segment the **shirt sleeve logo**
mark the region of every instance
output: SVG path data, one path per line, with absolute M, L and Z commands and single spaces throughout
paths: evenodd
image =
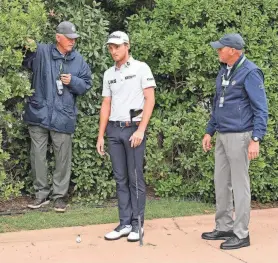
M 147 81 L 153 81 L 155 79 L 153 78 L 147 78 Z

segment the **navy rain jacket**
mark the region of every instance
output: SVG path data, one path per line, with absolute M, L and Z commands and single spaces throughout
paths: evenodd
M 27 98 L 27 102 L 25 108 L 24 121 L 32 125 L 37 125 L 47 129 L 70 134 L 74 133 L 76 122 L 77 112 L 76 101 L 76 97 L 83 94 L 90 89 L 92 84 L 91 71 L 89 67 L 81 55 L 75 50 L 73 50 L 65 56 L 60 53 L 54 44 L 37 44 L 37 48 L 36 52 L 28 52 L 23 61 L 23 66 L 29 69 L 33 72 L 32 81 L 32 89 L 34 89 L 34 94 L 30 97 Z M 63 85 L 63 95 L 58 95 L 57 90 L 56 81 L 59 77 L 60 73 L 71 74 L 71 81 L 69 85 Z

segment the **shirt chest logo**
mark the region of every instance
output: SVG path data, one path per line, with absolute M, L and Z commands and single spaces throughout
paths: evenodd
M 108 84 L 110 85 L 116 83 L 116 79 L 112 79 L 114 80 L 108 80 Z
M 126 80 L 131 79 L 136 77 L 136 75 L 128 75 L 130 76 L 126 76 L 125 79 Z

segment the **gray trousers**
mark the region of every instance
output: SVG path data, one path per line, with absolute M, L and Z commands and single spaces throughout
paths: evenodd
M 250 187 L 250 180 L 248 172 L 249 167 L 248 152 L 248 148 L 251 138 L 251 132 L 245 132 L 241 133 L 217 133 L 215 152 L 215 172 L 214 177 L 216 197 L 216 214 L 215 218 L 216 224 L 216 230 L 223 231 L 233 230 L 236 235 L 241 239 L 247 237 L 249 232 L 248 228 L 250 217 L 250 204 L 251 200 Z M 235 213 L 235 220 L 233 220 L 233 201 L 234 199 Z
M 141 145 L 135 148 L 131 148 L 131 143 L 129 140 L 132 134 L 136 131 L 137 127 L 127 127 L 123 128 L 115 126 L 109 122 L 107 126 L 106 133 L 108 140 L 108 148 L 112 163 L 114 176 L 116 183 L 116 187 L 118 202 L 119 216 L 121 225 L 133 225 L 138 224 L 138 213 L 140 213 L 142 226 L 144 222 L 144 214 L 146 198 L 146 188 L 143 173 L 143 168 L 144 154 L 146 142 L 146 138 L 142 141 Z M 139 208 L 137 205 L 136 184 L 135 175 L 135 164 L 136 164 L 137 177 L 138 181 L 139 201 Z M 134 164 L 134 155 L 135 153 L 135 162 Z
M 68 191 L 70 180 L 71 169 L 72 147 L 72 138 L 70 134 L 66 134 L 48 130 L 39 126 L 33 126 L 29 125 L 29 132 L 31 139 L 31 150 L 30 154 L 31 160 L 32 173 L 34 180 L 34 188 L 36 192 L 36 198 L 43 199 L 48 197 L 50 192 L 50 188 L 48 182 L 47 162 L 46 157 L 48 140 L 50 134 L 52 141 L 55 158 L 55 170 L 53 176 L 53 192 L 52 197 L 54 200 L 58 198 L 65 197 Z

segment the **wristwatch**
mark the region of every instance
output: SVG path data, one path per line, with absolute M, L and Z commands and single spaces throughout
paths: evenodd
M 260 139 L 258 137 L 254 136 L 254 138 L 252 135 L 252 140 L 255 142 L 260 142 Z

